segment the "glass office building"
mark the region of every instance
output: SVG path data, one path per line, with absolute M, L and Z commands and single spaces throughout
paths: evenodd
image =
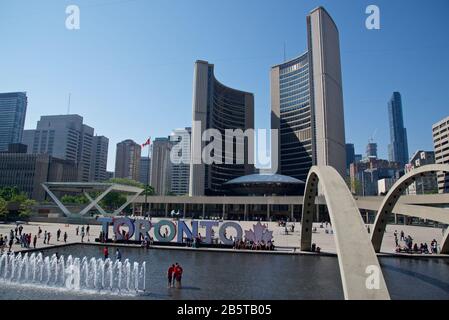
M 9 144 L 22 142 L 22 138 L 27 107 L 27 96 L 25 92 L 17 92 L 13 93 L 0 93 L 0 151 L 7 151 Z
M 283 175 L 291 176 L 305 181 L 309 169 L 313 162 L 311 115 L 308 54 L 306 53 L 301 56 L 279 66 L 280 119 L 280 166 Z
M 330 16 L 324 8 L 320 7 L 311 11 L 307 18 L 308 50 L 300 56 L 271 68 L 271 117 L 272 129 L 279 129 L 279 148 L 277 152 L 279 161 L 277 172 L 283 175 L 290 176 L 305 181 L 312 165 L 326 165 L 334 167 L 342 176 L 346 176 L 346 153 L 343 100 L 338 29 Z

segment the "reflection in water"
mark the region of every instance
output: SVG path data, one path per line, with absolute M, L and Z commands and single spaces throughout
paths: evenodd
M 0 298 L 5 299 L 25 298 L 36 299 L 166 299 L 231 299 L 343 299 L 343 294 L 337 258 L 324 256 L 311 256 L 233 253 L 199 252 L 172 250 L 150 250 L 131 248 L 122 251 L 122 258 L 141 263 L 146 262 L 146 292 L 135 296 L 125 296 L 91 293 L 83 295 L 75 292 L 43 290 L 29 287 L 10 288 L 0 285 Z M 448 262 L 441 259 L 428 259 L 388 258 L 380 258 L 386 280 L 392 299 L 449 299 L 449 284 Z M 57 252 L 61 255 L 80 257 L 101 258 L 103 247 L 78 245 L 65 248 L 48 250 L 44 253 L 48 256 Z M 183 289 L 167 288 L 166 275 L 168 266 L 178 261 L 184 269 L 183 278 Z

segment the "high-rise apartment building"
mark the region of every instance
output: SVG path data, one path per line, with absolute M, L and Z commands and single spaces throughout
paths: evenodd
M 446 117 L 432 126 L 435 157 L 435 164 L 449 164 L 449 117 Z M 449 193 L 449 173 L 437 172 L 438 189 L 439 193 Z
M 154 188 L 155 194 L 160 195 L 168 195 L 171 191 L 171 169 L 172 165 L 170 157 L 170 153 L 172 148 L 172 143 L 169 138 L 156 138 L 152 145 L 151 177 L 151 181 L 150 185 Z
M 366 150 L 366 158 L 376 158 L 378 157 L 377 148 L 377 143 L 371 142 L 370 141 L 367 145 Z
M 107 171 L 108 152 L 109 140 L 106 136 L 94 136 L 92 144 L 91 165 L 91 174 L 90 181 L 101 182 L 108 180 Z
M 20 143 L 22 140 L 22 136 L 24 128 L 24 125 L 27 108 L 27 96 L 25 92 L 17 92 L 13 93 L 0 93 L 0 151 L 8 151 L 8 145 L 12 143 Z
M 25 130 L 23 135 L 22 142 L 27 145 L 29 154 L 47 154 L 57 158 L 73 161 L 77 164 L 78 170 L 78 181 L 87 182 L 91 179 L 91 166 L 94 128 L 83 124 L 83 118 L 79 115 L 74 114 L 72 115 L 60 115 L 42 116 L 38 122 L 35 130 Z
M 190 196 L 214 195 L 224 195 L 229 191 L 222 185 L 228 181 L 254 172 L 253 147 L 249 147 L 254 138 L 252 133 L 241 139 L 233 139 L 233 150 L 232 155 L 225 147 L 225 130 L 239 130 L 248 133 L 247 129 L 254 129 L 254 95 L 250 93 L 230 88 L 219 82 L 214 76 L 214 66 L 205 61 L 196 61 L 194 70 L 193 103 L 192 150 L 192 160 L 190 166 L 190 175 L 189 192 Z M 206 146 L 213 142 L 211 138 L 208 142 L 202 141 L 202 135 L 208 129 L 216 129 L 215 133 L 219 132 L 221 136 L 219 140 L 214 140 L 218 145 L 217 141 L 222 145 L 222 150 L 214 150 L 213 158 L 218 160 L 211 163 L 205 163 L 202 158 L 202 153 Z
M 379 194 L 378 185 L 378 181 L 384 179 L 391 179 L 390 182 L 397 178 L 397 173 L 400 168 L 397 163 L 375 158 L 376 157 L 370 157 L 358 162 L 351 164 L 350 169 L 350 189 L 355 194 L 365 196 L 373 196 Z
M 394 92 L 388 104 L 388 109 L 390 132 L 389 159 L 391 161 L 399 163 L 400 166 L 403 167 L 408 163 L 409 157 L 408 151 L 407 132 L 404 126 L 403 115 L 402 102 L 402 98 L 400 92 Z
M 279 129 L 279 173 L 305 181 L 312 165 L 331 165 L 344 177 L 346 173 L 346 152 L 342 84 L 340 57 L 339 34 L 336 24 L 324 8 L 320 7 L 310 12 L 307 18 L 307 28 L 308 50 L 298 57 L 275 66 L 271 67 L 271 117 L 272 129 Z
M 137 181 L 139 180 L 139 169 L 141 157 L 141 145 L 137 143 L 132 140 L 128 139 L 121 142 L 117 144 L 116 154 L 115 171 L 115 178 L 122 178 L 131 179 Z
M 407 194 L 429 194 L 438 192 L 437 178 L 435 173 L 428 173 L 422 176 L 415 177 L 415 181 L 409 186 L 407 190 Z M 409 172 L 416 168 L 426 165 L 433 164 L 435 163 L 435 154 L 433 151 L 429 151 L 417 150 L 411 158 L 409 162 L 405 167 L 405 173 Z
M 173 144 L 173 151 L 177 153 L 176 155 L 176 159 L 171 159 L 172 164 L 171 169 L 171 193 L 175 195 L 188 195 L 189 193 L 190 166 L 191 148 L 191 127 L 187 127 L 183 129 L 175 129 L 170 136 L 170 140 Z

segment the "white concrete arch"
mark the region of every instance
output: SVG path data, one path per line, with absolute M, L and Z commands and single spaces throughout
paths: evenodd
M 315 202 L 319 182 L 325 198 L 334 232 L 339 265 L 345 299 L 375 299 L 382 300 L 391 299 L 376 255 L 371 244 L 370 240 L 356 203 L 345 182 L 336 170 L 329 166 L 313 166 L 309 172 L 306 184 L 301 225 L 301 250 L 311 251 L 313 217 L 316 209 Z M 376 281 L 375 289 L 370 284 L 372 279 Z M 375 275 L 369 276 L 375 269 Z
M 449 172 L 449 165 L 441 164 L 431 164 L 433 165 L 428 165 L 417 168 L 409 172 L 403 176 L 392 186 L 382 202 L 377 214 L 371 236 L 371 241 L 375 251 L 380 252 L 382 242 L 389 216 L 392 214 L 393 209 L 401 196 L 408 187 L 411 184 L 416 181 L 416 176 L 423 176 L 427 173 L 435 173 L 439 171 Z M 447 252 L 449 248 L 447 232 L 444 238 L 442 247 Z M 425 207 L 423 207 L 423 215 L 426 215 L 425 211 Z M 430 219 L 433 217 L 429 216 L 426 218 Z

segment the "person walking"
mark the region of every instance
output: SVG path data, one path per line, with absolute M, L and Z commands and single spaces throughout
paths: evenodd
M 173 264 L 170 266 L 169 267 L 167 273 L 168 284 L 168 288 L 170 288 L 174 286 L 173 275 L 174 275 L 175 265 Z
M 86 228 L 86 233 L 89 238 L 90 234 L 90 232 L 89 234 L 90 230 L 90 226 L 88 224 Z
M 37 238 L 36 234 L 33 239 L 33 244 L 34 250 L 36 248 Z
M 79 226 L 77 226 L 75 230 L 76 232 L 76 236 L 80 235 L 79 234 Z
M 121 253 L 118 247 L 116 250 L 116 259 L 117 261 L 121 261 Z
M 401 229 L 400 237 L 401 241 L 404 241 L 405 237 L 404 231 L 402 230 Z
M 57 231 L 57 241 L 59 242 L 60 237 L 61 233 L 61 231 L 59 228 Z
M 38 237 L 39 239 L 42 233 L 42 230 L 40 226 L 39 225 L 38 232 Z
M 81 231 L 81 242 L 85 241 L 84 240 L 85 233 L 84 232 L 84 228 L 82 228 Z
M 50 244 L 51 233 L 49 231 L 47 234 L 47 244 Z
M 106 247 L 103 249 L 104 257 L 105 260 L 108 259 L 109 253 L 108 248 Z
M 68 237 L 67 232 L 65 232 L 63 237 L 64 241 L 64 243 L 67 243 L 67 239 Z
M 47 240 L 47 232 L 45 229 L 44 235 L 44 239 L 43 243 L 46 244 Z

